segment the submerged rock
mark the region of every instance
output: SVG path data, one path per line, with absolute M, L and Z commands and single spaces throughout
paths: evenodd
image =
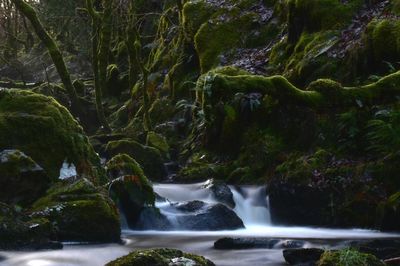
M 291 265 L 315 265 L 316 262 L 318 262 L 321 256 L 324 252 L 324 250 L 315 248 L 309 248 L 307 249 L 301 248 L 299 249 L 289 249 L 283 250 L 283 255 L 287 263 Z
M 93 242 L 120 242 L 120 225 L 118 211 L 114 204 L 108 196 L 106 191 L 96 187 L 88 179 L 81 179 L 70 184 L 68 181 L 62 181 L 56 184 L 48 191 L 46 196 L 34 203 L 32 217 L 48 219 L 55 227 L 55 232 L 56 238 L 62 241 Z
M 12 207 L 0 202 L 0 250 L 28 250 L 51 249 L 62 249 L 62 244 L 58 242 L 54 242 L 50 240 L 53 233 L 53 228 L 50 222 L 46 219 L 32 219 L 18 212 Z
M 105 265 L 107 266 L 215 266 L 215 264 L 209 260 L 201 256 L 183 252 L 178 250 L 172 249 L 150 249 L 148 250 L 141 250 L 135 251 L 126 256 L 117 259 L 113 261 Z
M 17 150 L 5 150 L 0 153 L 0 201 L 10 204 L 16 204 L 25 206 L 40 198 L 49 186 L 50 186 L 51 180 L 45 172 L 43 168 L 41 167 L 27 155 Z
M 280 239 L 262 238 L 232 238 L 228 237 L 226 238 L 222 238 L 218 240 L 214 243 L 214 248 L 219 249 L 255 249 L 264 248 L 268 249 L 297 248 L 303 247 L 306 243 L 304 241 L 296 240 L 284 240 Z

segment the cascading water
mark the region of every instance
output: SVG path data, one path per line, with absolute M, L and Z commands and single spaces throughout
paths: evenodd
M 254 265 L 277 266 L 285 265 L 281 248 L 272 249 L 226 250 L 221 251 L 211 248 L 217 239 L 225 237 L 242 237 L 275 238 L 284 240 L 289 239 L 303 240 L 305 247 L 314 247 L 332 249 L 339 249 L 348 244 L 348 240 L 362 239 L 399 238 L 399 235 L 366 230 L 352 229 L 330 229 L 303 227 L 281 227 L 270 224 L 269 206 L 265 187 L 245 186 L 229 186 L 235 204 L 234 211 L 243 220 L 246 230 L 202 231 L 195 230 L 189 231 L 181 226 L 178 219 L 186 213 L 178 207 L 185 202 L 194 201 L 200 201 L 210 205 L 215 205 L 222 201 L 217 199 L 214 192 L 208 187 L 209 182 L 188 185 L 174 184 L 154 184 L 154 189 L 159 196 L 156 205 L 169 222 L 176 225 L 172 230 L 159 230 L 155 228 L 150 231 L 134 231 L 127 229 L 122 231 L 125 245 L 111 244 L 107 245 L 85 246 L 66 245 L 63 250 L 35 252 L 0 252 L 0 266 L 63 266 L 67 265 L 82 266 L 102 265 L 118 257 L 128 254 L 131 250 L 138 249 L 160 247 L 175 248 L 205 256 L 220 266 L 230 266 L 234 265 L 241 266 Z M 199 218 L 200 213 L 196 213 L 195 220 Z M 1 261 L 2 255 L 6 260 Z
M 160 211 L 175 227 L 175 229 L 179 229 L 179 225 L 177 223 L 177 217 L 185 215 L 185 213 L 176 209 L 174 206 L 180 203 L 194 201 L 199 201 L 210 204 L 223 203 L 217 199 L 213 191 L 207 188 L 208 181 L 203 183 L 200 183 L 187 185 L 167 184 L 154 184 L 154 190 L 161 198 L 156 201 L 156 206 Z M 262 186 L 228 186 L 231 192 L 235 203 L 233 210 L 242 221 L 246 228 L 256 226 L 267 226 L 271 224 L 270 214 L 268 207 L 268 198 L 266 194 L 266 187 Z
M 268 203 L 268 198 L 266 194 L 266 187 L 245 186 L 236 188 L 237 187 L 229 186 L 233 194 L 233 198 L 235 202 L 235 206 L 234 210 L 236 213 L 242 220 L 246 227 L 255 226 L 262 226 L 271 225 L 271 220 L 269 208 Z

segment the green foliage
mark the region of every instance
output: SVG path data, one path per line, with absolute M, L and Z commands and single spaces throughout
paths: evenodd
M 367 137 L 370 143 L 369 148 L 370 151 L 373 151 L 384 155 L 396 153 L 400 150 L 400 111 L 397 109 L 384 110 L 377 111 L 374 118 L 368 122 L 368 130 Z

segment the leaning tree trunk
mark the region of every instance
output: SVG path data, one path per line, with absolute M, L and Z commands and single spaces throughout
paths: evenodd
M 20 12 L 30 21 L 37 35 L 47 48 L 59 75 L 69 95 L 72 104 L 72 108 L 78 115 L 81 114 L 81 109 L 80 102 L 70 76 L 70 74 L 66 66 L 61 52 L 56 43 L 50 36 L 43 26 L 35 11 L 32 6 L 27 3 L 23 0 L 12 0 L 15 5 Z
M 103 96 L 102 92 L 103 88 L 101 84 L 103 81 L 105 87 L 106 81 L 105 81 L 106 77 L 101 78 L 101 74 L 99 70 L 99 53 L 98 55 L 99 47 L 99 38 L 98 38 L 100 30 L 101 18 L 100 14 L 96 11 L 94 9 L 92 0 L 86 0 L 86 6 L 89 14 L 90 14 L 92 21 L 92 61 L 94 77 L 96 105 L 96 109 L 99 120 L 103 127 L 107 131 L 111 131 L 110 127 L 106 119 L 102 102 Z M 107 60 L 105 63 L 105 72 L 107 67 Z M 104 72 L 103 75 L 107 75 Z

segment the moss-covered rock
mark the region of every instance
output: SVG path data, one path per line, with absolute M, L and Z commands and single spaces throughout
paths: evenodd
M 51 184 L 51 180 L 43 169 L 29 157 L 23 153 L 17 150 L 5 150 L 0 153 L 0 201 L 10 204 L 16 204 L 26 206 L 39 198 Z
M 46 196 L 34 203 L 32 217 L 46 218 L 55 226 L 56 230 L 55 234 L 58 240 L 63 241 L 96 242 L 116 242 L 120 241 L 120 225 L 118 211 L 113 202 L 109 199 L 106 191 L 96 187 L 86 179 L 81 179 L 72 183 L 65 181 L 57 183 L 48 191 Z
M 145 175 L 140 165 L 136 161 L 126 154 L 119 154 L 108 161 L 106 166 L 108 175 L 113 180 L 106 186 L 108 186 L 111 197 L 117 204 L 126 217 L 129 226 L 135 226 L 138 220 L 141 212 L 146 206 L 154 206 L 155 200 L 155 194 L 153 190 L 152 185 Z
M 361 253 L 355 250 L 347 249 L 338 251 L 326 251 L 321 257 L 317 265 L 320 266 L 348 266 L 346 265 L 362 266 L 366 265 L 373 266 L 382 266 L 387 265 L 381 261 L 374 256 L 369 254 Z
M 193 40 L 198 54 L 202 74 L 219 65 L 225 65 L 228 60 L 226 54 L 235 54 L 236 48 L 251 48 L 264 45 L 278 33 L 277 26 L 273 23 L 269 23 L 272 13 L 272 6 L 268 6 L 264 3 L 259 1 L 247 0 L 234 1 L 229 0 L 218 3 L 215 2 L 202 0 L 203 1 L 187 1 L 183 9 L 183 18 L 186 36 L 189 40 Z
M 170 147 L 165 137 L 152 131 L 147 133 L 147 143 L 148 145 L 158 149 L 161 152 L 168 157 L 168 155 Z
M 64 161 L 72 163 L 76 166 L 79 175 L 87 177 L 95 182 L 99 182 L 102 172 L 99 159 L 91 146 L 80 125 L 71 115 L 66 108 L 63 107 L 52 98 L 26 91 L 12 90 L 0 90 L 0 149 L 18 149 L 25 153 L 41 166 L 54 181 L 59 177 L 59 171 Z
M 201 256 L 183 252 L 178 250 L 172 249 L 154 249 L 152 250 L 141 250 L 135 251 L 126 256 L 120 258 L 106 264 L 108 266 L 173 266 L 186 265 L 199 266 L 212 266 L 216 265 L 209 260 Z
M 336 29 L 340 29 L 349 24 L 352 18 L 364 4 L 364 0 L 352 0 L 347 2 L 343 2 L 334 0 L 287 0 L 288 10 L 288 18 L 289 38 L 291 42 L 296 41 L 303 31 L 314 32 L 322 30 Z
M 155 148 L 151 147 L 145 146 L 135 141 L 131 140 L 121 140 L 119 141 L 112 141 L 108 143 L 105 150 L 107 154 L 111 157 L 120 154 L 126 154 L 134 159 L 141 165 L 146 176 L 151 180 L 161 180 L 165 177 L 166 173 L 163 163 L 162 157 L 160 151 Z
M 19 250 L 56 249 L 62 248 L 62 243 L 49 241 L 53 233 L 53 228 L 50 222 L 46 219 L 32 219 L 21 213 L 19 213 L 12 207 L 0 202 L 0 250 Z
M 400 60 L 400 22 L 396 19 L 375 19 L 369 23 L 363 37 L 363 42 L 365 47 L 365 51 L 363 55 L 367 57 L 368 60 L 366 62 L 368 65 L 364 67 L 370 70 L 368 71 L 377 71 L 382 73 L 381 69 L 387 69 L 388 67 L 387 62 L 394 64 Z

